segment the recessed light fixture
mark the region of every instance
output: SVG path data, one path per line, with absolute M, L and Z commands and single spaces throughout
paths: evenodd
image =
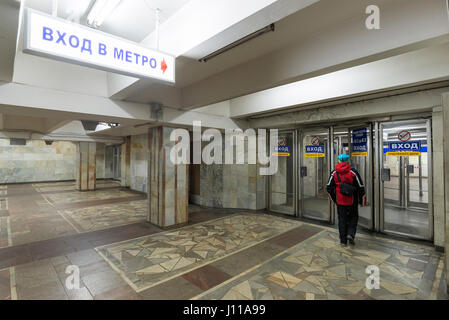
M 88 15 L 87 20 L 88 24 L 94 27 L 99 27 L 105 20 L 114 10 L 119 4 L 122 0 L 96 0 L 90 11 Z

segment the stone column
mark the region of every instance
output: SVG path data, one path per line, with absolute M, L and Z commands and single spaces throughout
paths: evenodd
M 170 134 L 174 129 L 166 127 L 158 127 L 156 128 L 150 128 L 148 134 L 148 148 L 149 152 L 148 167 L 148 198 L 149 200 L 148 221 L 160 227 L 164 228 L 176 225 L 187 223 L 188 219 L 188 166 L 184 164 L 180 165 L 174 165 L 170 159 L 170 151 L 176 143 L 170 141 Z
M 432 119 L 432 146 L 433 168 L 433 199 L 434 221 L 434 243 L 437 250 L 441 252 L 444 251 L 445 241 L 445 204 L 444 206 L 445 198 L 445 177 L 440 173 L 444 171 L 444 163 L 443 140 L 443 115 L 442 108 L 441 106 L 433 108 Z
M 445 271 L 447 290 L 449 293 L 449 227 L 449 164 L 449 93 L 444 93 L 443 96 L 442 106 L 443 108 L 443 144 L 444 172 L 439 172 L 440 176 L 444 176 L 444 201 L 445 223 L 445 234 L 444 238 L 445 248 Z
M 124 187 L 130 187 L 130 168 L 131 146 L 131 137 L 130 136 L 126 137 L 124 142 L 121 146 L 121 186 Z
M 80 142 L 77 144 L 76 167 L 76 186 L 78 190 L 83 191 L 91 190 L 95 190 L 96 186 L 96 142 Z

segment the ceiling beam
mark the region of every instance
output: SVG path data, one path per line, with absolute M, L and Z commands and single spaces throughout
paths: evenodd
M 351 103 L 322 107 L 318 109 L 297 110 L 282 114 L 258 118 L 250 120 L 250 126 L 253 128 L 276 128 L 303 125 L 309 125 L 317 123 L 333 122 L 357 119 L 361 121 L 367 117 L 389 117 L 395 115 L 407 113 L 408 114 L 430 111 L 435 107 L 440 106 L 442 102 L 442 94 L 448 91 L 449 87 L 420 92 L 410 93 L 389 97 Z
M 66 119 L 71 120 L 86 120 L 106 122 L 115 122 L 125 125 L 134 125 L 149 122 L 159 125 L 176 126 L 191 126 L 194 121 L 202 120 L 204 127 L 237 129 L 246 125 L 246 121 L 233 120 L 226 116 L 190 111 L 179 110 L 161 105 L 153 105 L 113 100 L 103 97 L 61 91 L 13 83 L 0 83 L 0 113 L 17 116 L 25 114 L 29 117 Z M 59 126 L 57 122 L 47 122 L 48 127 Z
M 285 110 L 290 108 L 317 104 L 390 90 L 437 82 L 449 79 L 449 43 L 416 51 L 355 67 L 277 87 L 237 98 L 231 100 L 230 116 L 235 118 L 252 116 L 265 113 Z
M 69 119 L 62 119 L 46 118 L 44 122 L 44 133 L 48 134 L 64 126 L 74 120 Z
M 197 60 L 215 51 L 295 12 L 318 2 L 319 0 L 229 0 L 223 2 L 204 0 L 191 0 L 159 26 L 159 50 L 173 55 L 177 58 L 181 56 L 192 59 Z M 110 75 L 110 81 L 109 97 L 114 98 L 124 97 L 135 90 L 131 88 L 138 86 L 143 80 L 117 75 Z M 141 43 L 142 45 L 156 48 L 157 31 L 153 31 Z
M 445 0 L 399 0 L 391 1 L 369 0 L 361 0 L 356 3 L 360 10 L 356 15 L 313 33 L 289 46 L 232 68 L 182 88 L 182 103 L 185 109 L 189 109 L 230 99 L 321 75 L 356 66 L 449 41 L 449 23 Z M 324 11 L 344 10 L 341 1 L 328 1 L 324 0 L 287 18 L 285 22 L 294 25 L 301 20 L 320 17 Z M 381 30 L 368 30 L 365 26 L 365 7 L 369 4 L 378 4 L 381 9 Z M 187 74 L 194 70 L 184 70 Z M 294 37 L 292 31 L 289 36 Z

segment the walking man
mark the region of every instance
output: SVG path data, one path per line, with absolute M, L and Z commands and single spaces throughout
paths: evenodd
M 356 244 L 354 242 L 358 220 L 358 205 L 364 206 L 363 199 L 364 201 L 365 192 L 363 182 L 358 172 L 349 165 L 349 155 L 345 154 L 341 154 L 338 158 L 339 162 L 331 173 L 327 185 L 327 191 L 333 202 L 337 205 L 339 234 L 340 234 L 340 244 L 346 247 L 348 240 L 351 245 Z

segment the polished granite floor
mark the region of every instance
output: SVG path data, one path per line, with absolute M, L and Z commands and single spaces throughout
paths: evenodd
M 0 237 L 0 247 L 21 245 L 89 231 L 98 230 L 132 223 L 145 221 L 146 215 L 146 195 L 121 187 L 119 182 L 111 180 L 98 180 L 97 185 L 97 191 L 80 192 L 75 189 L 75 182 L 42 183 L 9 185 L 5 186 L 5 194 L 0 197 L 0 202 L 5 209 L 0 209 Z
M 98 252 L 113 266 L 136 291 L 140 292 L 166 280 L 212 262 L 294 228 L 302 224 L 301 222 L 284 219 L 261 214 L 242 214 L 241 213 L 172 231 L 157 234 L 97 248 Z
M 239 210 L 211 209 L 189 206 L 189 223 L 181 228 L 163 230 L 145 222 L 146 195 L 120 188 L 116 181 L 98 181 L 98 190 L 93 192 L 77 192 L 72 182 L 49 183 L 0 186 L 0 299 L 246 299 L 296 299 L 307 300 L 330 299 L 449 299 L 444 290 L 443 256 L 426 243 L 411 243 L 362 234 L 354 247 L 339 248 L 337 233 L 335 229 L 278 216 Z M 378 266 L 380 273 L 380 289 L 366 289 L 366 266 Z M 74 267 L 79 269 L 79 287 L 71 287 L 72 272 Z

